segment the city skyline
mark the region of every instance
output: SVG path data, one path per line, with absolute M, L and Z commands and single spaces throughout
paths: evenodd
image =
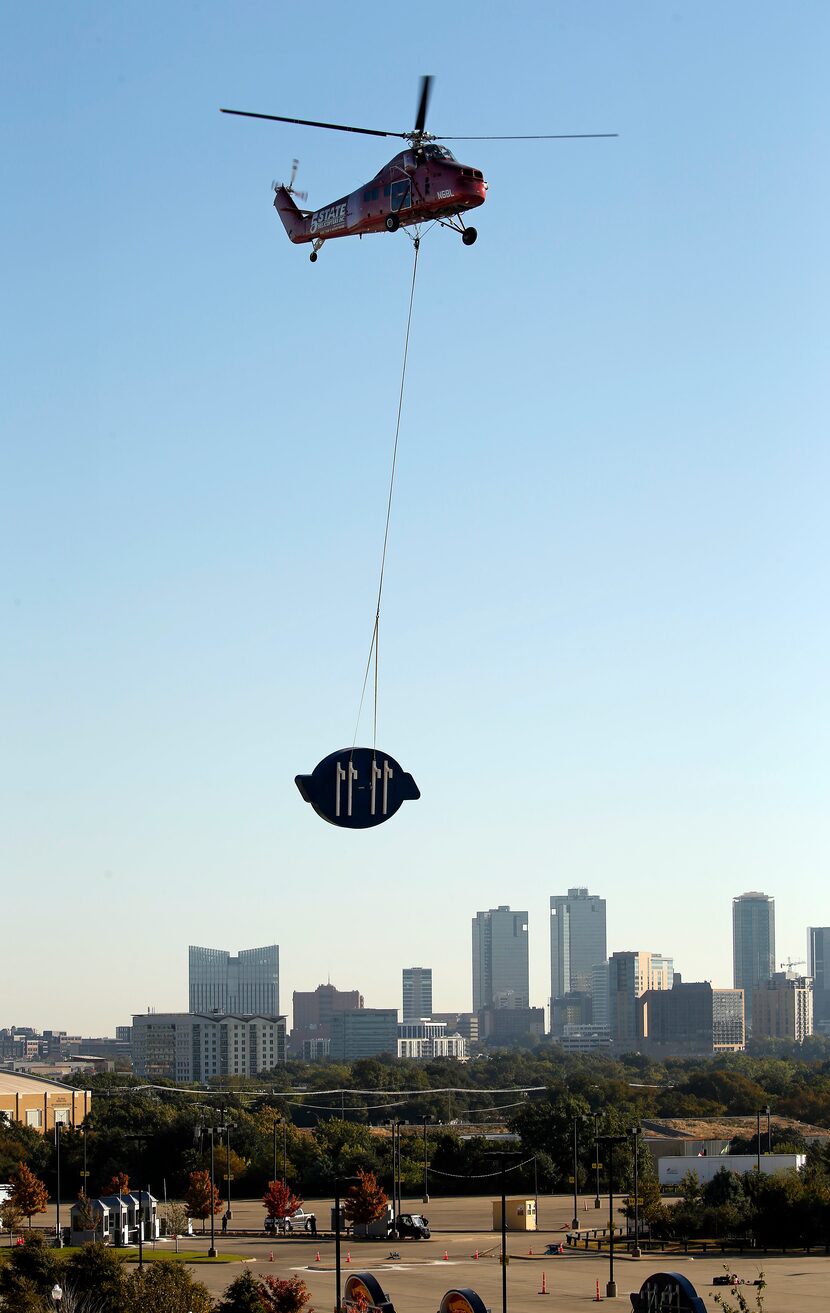
M 313 41 L 303 11 L 279 6 L 69 6 L 46 0 L 5 14 L 4 292 L 0 645 L 0 865 L 4 878 L 0 1018 L 101 1032 L 145 1009 L 186 1006 L 184 944 L 281 942 L 283 1002 L 326 979 L 359 984 L 368 1006 L 397 1004 L 401 965 L 430 963 L 436 1010 L 470 1006 L 469 917 L 504 902 L 528 910 L 530 1001 L 549 998 L 549 897 L 575 886 L 601 891 L 608 904 L 608 949 L 670 952 L 685 979 L 731 984 L 729 897 L 752 887 L 776 897 L 777 959 L 806 957 L 805 926 L 828 924 L 830 616 L 826 607 L 830 545 L 826 312 L 830 291 L 825 229 L 830 187 L 823 159 L 830 7 L 807 1 L 786 16 L 768 0 L 719 6 L 593 3 L 454 9 L 426 0 L 419 21 L 392 5 L 365 21 L 325 0 Z M 429 130 L 458 136 L 458 159 L 488 180 L 474 247 L 440 227 L 422 235 L 386 557 L 377 678 L 360 699 L 374 621 L 414 253 L 405 232 L 326 243 L 316 264 L 285 239 L 269 186 L 301 159 L 298 184 L 318 207 L 372 178 L 390 154 L 379 138 L 222 116 L 227 105 L 321 121 L 398 128 L 412 122 L 421 74 L 434 74 Z M 415 776 L 422 797 L 376 829 L 345 834 L 304 804 L 293 780 L 356 735 L 358 746 L 375 741 Z M 501 134 L 618 133 L 602 140 L 496 141 Z M 131 968 L 100 988 L 103 939 Z M 295 53 L 274 80 L 274 51 Z
M 196 946 L 190 945 L 181 949 L 183 985 L 174 996 L 143 1001 L 143 1007 L 127 1009 L 126 1013 L 114 1015 L 110 1012 L 108 1025 L 88 1026 L 73 1023 L 73 1016 L 62 1016 L 47 1007 L 41 1015 L 29 1010 L 25 1015 L 9 1016 L 4 1013 L 4 999 L 0 994 L 0 1028 L 16 1025 L 26 1025 L 69 1030 L 74 1033 L 99 1034 L 114 1034 L 116 1026 L 126 1024 L 128 1018 L 151 1009 L 161 1013 L 188 1009 L 190 1001 L 189 979 L 191 950 Z M 674 953 L 661 954 L 654 949 L 624 947 L 615 947 L 613 912 L 608 918 L 607 963 L 615 954 L 632 953 L 645 953 L 660 961 L 668 961 L 682 973 L 684 981 L 707 981 L 715 988 L 724 989 L 734 985 L 734 905 L 741 895 L 723 899 L 723 920 L 729 934 L 730 950 L 721 962 L 719 972 L 711 976 L 697 973 L 687 958 L 679 960 Z M 541 922 L 534 927 L 534 917 L 528 917 L 528 938 L 530 943 L 536 943 L 536 951 L 529 949 L 530 979 L 544 982 L 548 992 L 534 992 L 533 982 L 530 989 L 530 1006 L 549 1008 L 550 999 L 551 969 L 549 919 L 552 894 L 539 901 L 545 907 L 536 917 Z M 376 976 L 378 992 L 369 994 L 358 979 L 353 963 L 347 963 L 335 984 L 338 989 L 358 991 L 366 997 L 366 1006 L 373 1008 L 397 1007 L 402 1019 L 401 994 L 401 974 L 404 969 L 397 963 L 390 967 L 389 979 Z M 434 1012 L 469 1011 L 473 1008 L 468 966 L 466 983 L 461 986 L 460 997 L 438 979 L 440 987 L 433 1000 Z M 276 945 L 279 977 L 278 991 L 287 998 L 297 991 L 297 986 L 283 981 L 286 944 Z M 809 956 L 811 931 L 819 937 L 822 929 L 815 930 L 815 917 L 813 926 L 804 925 L 801 949 L 806 963 Z M 318 977 L 313 984 L 314 968 L 308 968 L 306 954 L 302 993 L 319 988 L 321 982 Z M 830 930 L 824 930 L 825 939 L 817 938 L 816 943 L 830 942 Z M 282 1014 L 292 1021 L 292 1008 L 283 1007 Z M 604 893 L 590 896 L 607 903 Z M 205 950 L 230 958 L 223 950 Z M 84 1014 L 82 1006 L 74 1009 L 73 1015 Z M 22 1012 L 19 1005 L 15 1003 L 15 1011 Z M 394 986 L 391 979 L 396 976 L 398 980 Z M 264 950 L 247 950 L 255 954 Z M 727 935 L 721 926 L 722 938 Z

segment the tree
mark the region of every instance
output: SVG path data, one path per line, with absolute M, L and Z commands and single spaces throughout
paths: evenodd
M 262 1200 L 267 1217 L 282 1220 L 290 1216 L 303 1206 L 303 1199 L 280 1181 L 270 1181 Z
M 158 1262 L 147 1264 L 142 1272 L 135 1272 L 128 1281 L 128 1308 L 137 1310 L 155 1309 L 162 1313 L 212 1313 L 213 1302 L 207 1288 L 201 1283 L 194 1280 L 189 1270 L 183 1264 Z
M 11 1313 L 42 1313 L 52 1288 L 63 1273 L 57 1258 L 57 1251 L 49 1247 L 39 1232 L 27 1236 L 24 1244 L 13 1249 L 6 1262 L 0 1264 L 0 1305 Z
M 359 1182 L 351 1186 L 344 1201 L 344 1213 L 350 1223 L 369 1224 L 385 1216 L 388 1201 L 388 1197 L 372 1171 L 357 1170 Z
M 187 1234 L 189 1215 L 188 1209 L 185 1204 L 172 1201 L 162 1206 L 161 1215 L 166 1221 L 168 1233 L 172 1233 L 175 1238 L 175 1252 L 179 1253 L 179 1239 L 182 1234 Z
M 129 1175 L 122 1171 L 113 1174 L 105 1188 L 104 1186 L 103 1195 L 106 1196 L 128 1194 L 130 1189 Z
M 197 1170 L 190 1173 L 188 1187 L 185 1198 L 189 1216 L 202 1220 L 204 1234 L 205 1228 L 205 1222 L 207 1218 L 220 1212 L 223 1206 L 222 1199 L 216 1186 L 211 1183 L 210 1175 L 207 1170 Z
M 7 1198 L 0 1206 L 0 1223 L 9 1233 L 9 1245 L 13 1244 L 14 1233 L 20 1226 L 24 1215 L 21 1208 L 12 1198 Z
M 302 1313 L 311 1298 L 310 1292 L 304 1281 L 296 1276 L 285 1279 L 267 1275 L 261 1283 L 260 1290 L 261 1309 L 266 1313 Z M 314 1313 L 313 1308 L 309 1307 L 306 1313 Z
M 84 1307 L 84 1300 L 89 1300 L 90 1306 L 106 1310 L 120 1311 L 126 1306 L 128 1281 L 124 1264 L 116 1251 L 100 1242 L 95 1242 L 72 1251 L 65 1268 L 66 1280 L 61 1279 L 61 1284 L 71 1290 L 77 1305 Z
M 22 1213 L 28 1220 L 30 1229 L 33 1215 L 45 1212 L 48 1205 L 48 1195 L 45 1184 L 25 1165 L 22 1161 L 12 1175 L 12 1189 L 10 1198 L 16 1203 Z
M 98 1219 L 91 1206 L 89 1199 L 83 1190 L 78 1193 L 78 1206 L 73 1219 L 73 1230 L 81 1232 L 96 1232 L 98 1224 Z
M 224 1296 L 217 1306 L 217 1313 L 263 1313 L 263 1302 L 261 1296 L 261 1284 L 250 1271 L 245 1271 L 226 1288 Z

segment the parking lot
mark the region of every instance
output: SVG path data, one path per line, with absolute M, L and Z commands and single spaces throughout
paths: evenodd
M 446 1290 L 471 1286 L 496 1313 L 501 1311 L 501 1268 L 498 1260 L 499 1234 L 493 1231 L 491 1198 L 468 1199 L 404 1200 L 402 1211 L 424 1212 L 429 1218 L 433 1238 L 419 1241 L 342 1240 L 343 1279 L 351 1270 L 372 1270 L 399 1313 L 435 1313 Z M 539 1232 L 508 1234 L 508 1308 L 574 1310 L 596 1301 L 597 1281 L 603 1300 L 609 1273 L 609 1256 L 568 1250 L 563 1255 L 545 1256 L 545 1246 L 559 1241 L 572 1220 L 573 1198 L 542 1196 L 539 1201 Z M 766 1313 L 824 1313 L 830 1305 L 830 1258 L 822 1256 L 692 1257 L 653 1255 L 637 1260 L 616 1255 L 617 1308 L 630 1308 L 629 1292 L 637 1290 L 653 1271 L 680 1270 L 714 1309 L 712 1278 L 722 1274 L 725 1261 L 737 1275 L 752 1281 L 763 1268 L 768 1282 L 765 1298 Z M 326 1313 L 335 1305 L 334 1241 L 330 1234 L 269 1239 L 262 1232 L 264 1213 L 260 1200 L 234 1202 L 230 1233 L 223 1237 L 217 1219 L 216 1248 L 239 1254 L 256 1274 L 299 1275 L 309 1284 L 314 1309 Z M 193 1274 L 218 1295 L 241 1269 L 236 1264 L 194 1264 Z M 601 1225 L 607 1216 L 607 1197 L 598 1213 L 591 1200 L 578 1202 L 581 1226 Z M 305 1208 L 316 1213 L 319 1227 L 326 1231 L 330 1220 L 331 1200 L 306 1201 Z M 206 1252 L 210 1239 L 198 1231 L 181 1246 Z M 754 1289 L 744 1291 L 754 1309 Z M 172 1250 L 172 1242 L 162 1242 L 157 1249 Z M 541 1295 L 543 1273 L 548 1294 Z M 389 1259 L 390 1252 L 400 1253 L 400 1259 Z M 258 1234 L 241 1234 L 257 1228 Z

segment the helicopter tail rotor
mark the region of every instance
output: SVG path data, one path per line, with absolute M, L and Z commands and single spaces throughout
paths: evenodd
M 283 184 L 272 181 L 272 188 L 275 193 L 283 186 L 288 194 L 296 197 L 304 203 L 308 197 L 308 192 L 297 190 L 294 185 L 299 165 L 299 160 L 295 158 L 292 162 L 292 168 L 289 183 Z

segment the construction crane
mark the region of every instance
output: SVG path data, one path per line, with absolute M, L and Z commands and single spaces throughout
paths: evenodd
M 785 968 L 790 972 L 794 966 L 801 965 L 806 965 L 806 960 L 793 960 L 788 958 L 786 961 L 779 964 L 780 968 Z

